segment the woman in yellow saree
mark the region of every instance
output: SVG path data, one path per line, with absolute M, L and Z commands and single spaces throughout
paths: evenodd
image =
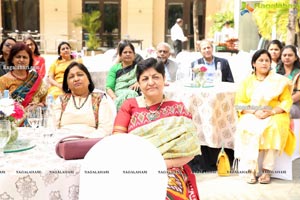
M 65 42 L 61 42 L 58 47 L 58 55 L 59 55 L 58 59 L 53 62 L 50 67 L 48 74 L 48 81 L 50 86 L 48 90 L 48 95 L 52 94 L 54 98 L 56 98 L 64 93 L 62 89 L 62 86 L 64 73 L 66 69 L 75 59 L 71 53 L 71 47 L 69 43 Z M 78 59 L 77 62 L 82 63 L 82 59 Z
M 185 108 L 182 102 L 176 102 L 166 98 L 163 94 L 163 89 L 165 81 L 164 63 L 158 62 L 153 58 L 149 58 L 139 63 L 137 69 L 137 79 L 141 89 L 143 96 L 128 99 L 124 102 L 119 111 L 115 120 L 114 127 L 114 133 L 122 133 L 135 134 L 148 140 L 158 148 L 165 160 L 168 171 L 168 187 L 166 193 L 166 200 L 199 200 L 198 190 L 195 177 L 187 163 L 196 155 L 200 154 L 200 144 L 197 136 L 195 127 L 192 121 L 192 116 Z
M 289 79 L 270 70 L 271 64 L 271 57 L 267 50 L 259 50 L 252 56 L 252 66 L 255 72 L 244 80 L 236 94 L 236 100 L 235 104 L 239 114 L 239 122 L 237 128 L 235 144 L 235 157 L 240 159 L 240 164 L 248 173 L 247 182 L 252 184 L 257 182 L 256 176 L 258 171 L 258 160 L 259 152 L 263 155 L 262 168 L 262 175 L 257 179 L 261 183 L 270 183 L 271 177 L 274 167 L 276 157 L 284 150 L 288 155 L 292 155 L 295 147 L 295 139 L 293 133 L 290 129 L 290 122 L 289 113 L 292 103 L 291 92 L 290 94 L 291 83 Z

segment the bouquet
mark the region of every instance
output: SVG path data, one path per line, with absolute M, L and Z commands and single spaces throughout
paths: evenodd
M 24 115 L 24 110 L 21 104 L 20 104 L 12 99 L 8 98 L 1 98 L 0 101 L 0 120 L 9 120 L 11 123 L 11 135 L 10 139 L 8 143 L 11 143 L 17 139 L 18 135 L 17 129 L 16 126 L 23 117 Z

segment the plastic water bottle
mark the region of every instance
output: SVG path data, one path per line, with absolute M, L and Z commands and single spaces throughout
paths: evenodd
M 215 84 L 217 84 L 222 82 L 222 75 L 221 66 L 221 62 L 217 62 L 217 68 L 216 68 L 214 80 Z
M 51 94 L 47 96 L 46 103 L 47 104 L 45 112 L 44 111 L 43 125 L 46 130 L 43 133 L 45 143 L 49 143 L 49 141 L 52 137 L 56 129 L 56 127 L 55 122 L 56 124 L 55 114 L 53 111 L 54 98 Z
M 3 94 L 3 98 L 10 98 L 9 90 L 4 90 Z

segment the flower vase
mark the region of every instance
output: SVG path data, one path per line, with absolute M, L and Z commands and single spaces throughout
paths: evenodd
M 197 74 L 195 78 L 195 86 L 198 87 L 203 87 L 205 82 L 204 74 Z
M 18 131 L 17 126 L 15 122 L 11 122 L 11 134 L 8 144 L 11 144 L 17 140 L 18 136 Z

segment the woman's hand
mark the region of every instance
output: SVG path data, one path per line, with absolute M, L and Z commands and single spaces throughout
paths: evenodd
M 138 82 L 135 83 L 128 88 L 136 91 L 138 91 L 139 87 L 139 85 Z

